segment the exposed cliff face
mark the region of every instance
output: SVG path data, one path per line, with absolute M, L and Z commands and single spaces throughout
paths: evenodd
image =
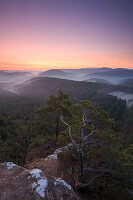
M 59 178 L 55 178 L 50 176 L 45 176 L 43 172 L 39 169 L 36 169 L 28 170 L 24 168 L 18 166 L 12 163 L 8 162 L 9 163 L 4 163 L 0 164 L 0 199 L 3 200 L 37 200 L 41 199 L 48 200 L 77 200 L 79 199 L 75 193 L 74 192 L 71 186 L 69 185 L 63 180 Z

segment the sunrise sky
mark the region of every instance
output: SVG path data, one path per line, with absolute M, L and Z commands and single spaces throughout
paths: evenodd
M 133 68 L 133 0 L 0 0 L 0 69 L 24 69 L 43 70 L 53 68 L 70 68 L 93 67 L 116 67 Z

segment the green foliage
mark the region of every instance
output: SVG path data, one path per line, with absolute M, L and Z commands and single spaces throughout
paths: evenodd
M 18 122 L 21 120 L 25 120 L 32 119 L 33 115 L 33 111 L 44 104 L 44 99 L 39 98 L 35 97 L 34 98 L 26 96 L 14 96 L 16 95 L 8 96 L 0 95 L 0 115 L 2 115 L 4 117 L 9 118 Z
M 72 137 L 74 138 L 76 142 L 81 143 L 81 137 L 82 119 L 82 114 L 84 110 L 87 110 L 87 114 L 86 116 L 89 120 L 90 121 L 95 121 L 95 125 L 99 131 L 102 130 L 102 131 L 107 130 L 115 131 L 114 130 L 115 124 L 113 120 L 109 118 L 107 113 L 100 109 L 100 107 L 95 107 L 87 101 L 82 101 L 78 104 L 74 104 L 71 109 L 72 114 L 72 118 L 67 121 L 71 126 Z M 68 133 L 68 128 L 66 128 L 59 136 L 58 140 L 58 144 L 64 143 L 62 144 L 68 144 L 68 140 L 70 143 L 70 139 Z M 93 123 L 91 123 L 84 127 L 84 136 L 86 136 L 93 128 Z M 96 133 L 95 134 L 96 136 Z
M 133 144 L 130 144 L 125 150 L 124 148 L 124 153 L 126 157 L 127 163 L 127 164 L 131 164 L 133 170 Z
M 18 97 L 0 98 L 0 162 L 8 161 L 12 161 L 20 165 L 24 165 L 29 146 L 31 144 L 38 144 L 48 140 L 53 141 L 57 140 L 57 145 L 62 146 L 66 145 L 71 142 L 68 132 L 68 127 L 61 122 L 60 115 L 63 114 L 65 120 L 71 127 L 71 133 L 74 140 L 80 147 L 82 143 L 81 131 L 83 127 L 84 136 L 86 136 L 96 129 L 91 137 L 91 141 L 96 141 L 100 145 L 89 145 L 84 149 L 83 154 L 84 166 L 96 169 L 102 169 L 109 168 L 110 164 L 114 165 L 111 177 L 101 177 L 90 186 L 91 189 L 99 190 L 100 186 L 105 193 L 116 194 L 113 189 L 120 191 L 119 189 L 126 190 L 122 188 L 131 187 L 130 179 L 132 178 L 133 170 L 133 126 L 133 107 L 127 110 L 126 115 L 125 112 L 126 108 L 125 101 L 119 100 L 115 97 L 101 95 L 96 91 L 85 83 L 78 83 L 79 87 L 77 90 L 77 94 L 73 93 L 74 87 L 69 91 L 72 99 L 76 104 L 72 104 L 70 98 L 60 90 L 57 96 L 51 96 L 44 106 L 34 112 L 34 110 L 42 105 L 43 100 L 32 99 L 28 97 Z M 58 155 L 59 159 L 64 162 L 64 170 L 71 170 L 71 166 L 78 168 L 77 155 L 76 149 L 72 148 L 70 152 L 64 151 Z M 93 179 L 96 174 L 94 173 L 87 173 L 84 177 L 84 183 Z M 86 112 L 87 122 L 83 125 L 82 120 L 83 112 Z M 119 135 L 125 135 L 125 137 L 118 137 L 115 131 L 119 129 Z M 86 87 L 90 87 L 89 95 L 86 89 Z M 84 92 L 79 90 L 85 86 Z M 115 194 L 113 199 L 117 199 Z M 98 90 L 102 89 L 100 85 Z M 91 101 L 84 100 L 82 99 L 88 99 Z M 129 196 L 124 193 L 125 197 Z M 93 105 L 89 102 L 93 102 Z M 110 117 L 115 119 L 110 119 Z
M 133 129 L 132 132 L 130 132 L 127 138 L 127 144 L 130 145 L 128 144 L 133 144 Z
M 104 96 L 106 95 L 101 95 L 103 96 L 99 97 L 99 99 L 98 103 L 100 106 L 101 107 L 108 113 L 110 117 L 114 119 L 116 122 L 117 120 L 117 123 L 121 121 L 123 121 L 126 109 L 126 101 L 121 99 L 116 99 L 118 98 L 110 95 Z
M 80 169 L 79 174 L 83 176 L 79 179 L 82 180 L 82 184 L 89 184 L 88 186 L 97 188 L 101 186 L 105 188 L 105 184 L 108 189 L 111 187 L 112 189 L 121 188 L 126 188 L 130 186 L 129 181 L 131 177 L 131 167 L 128 166 L 132 164 L 131 147 L 130 149 L 129 155 L 126 155 L 122 146 L 122 141 L 116 136 L 115 129 L 115 125 L 113 120 L 109 118 L 108 114 L 106 113 L 98 107 L 94 107 L 87 101 L 81 101 L 79 104 L 73 105 L 72 114 L 72 120 L 68 120 L 67 122 L 71 127 L 71 133 L 72 137 L 76 143 L 82 153 L 83 157 L 79 158 L 79 151 L 73 152 L 72 155 L 76 154 L 73 159 L 77 157 L 79 168 Z M 71 140 L 68 133 L 68 127 L 59 136 L 58 140 L 58 144 L 68 144 Z M 91 173 L 90 172 L 86 173 L 85 168 L 97 170 L 111 170 L 111 174 L 107 176 L 102 175 L 97 177 L 95 172 Z M 82 138 L 81 131 L 83 129 L 84 137 L 90 134 L 94 131 L 88 140 L 89 143 L 82 149 L 82 144 L 83 140 Z M 83 124 L 83 114 L 84 112 L 87 119 Z M 127 165 L 127 158 L 129 161 L 129 165 Z M 66 156 L 64 156 L 65 161 Z M 80 167 L 82 163 L 82 168 Z
M 12 161 L 20 165 L 23 165 L 25 161 L 25 157 L 26 157 L 29 145 L 30 137 L 29 133 L 27 129 L 27 127 L 16 127 L 15 125 L 11 128 L 13 128 L 13 130 L 12 132 L 8 132 L 7 135 L 6 140 L 4 137 L 4 141 L 2 137 L 0 139 L 0 162 L 11 161 Z
M 39 115 L 38 117 L 43 124 L 43 126 L 47 129 L 46 132 L 49 133 L 56 134 L 56 136 L 57 138 L 62 129 L 62 126 L 60 122 L 60 114 L 62 113 L 66 115 L 68 117 L 72 116 L 71 115 L 70 109 L 72 104 L 70 99 L 68 95 L 65 94 L 60 90 L 57 97 L 51 96 L 49 100 L 48 100 L 46 105 L 39 109 L 37 112 Z

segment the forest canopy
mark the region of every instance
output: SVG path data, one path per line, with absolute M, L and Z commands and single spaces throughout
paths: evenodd
M 68 146 L 68 151 L 59 152 L 58 158 L 64 163 L 64 169 L 70 172 L 73 167 L 74 173 L 71 175 L 78 174 L 74 184 L 79 188 L 84 188 L 95 189 L 101 187 L 105 191 L 111 192 L 117 189 L 127 191 L 127 187 L 130 192 L 133 166 L 133 139 L 132 141 L 133 129 L 132 124 L 133 108 L 125 110 L 124 100 L 120 102 L 109 99 L 103 101 L 101 107 L 94 103 L 94 105 L 87 100 L 83 100 L 74 103 L 67 94 L 60 90 L 57 96 L 51 96 L 43 106 L 42 99 L 40 103 L 29 98 L 25 98 L 24 104 L 19 103 L 16 107 L 17 116 L 19 114 L 20 118 L 16 120 L 15 109 L 13 110 L 14 114 L 12 113 L 7 117 L 5 103 L 0 114 L 0 162 L 11 161 L 23 166 L 28 152 L 29 146 L 37 144 L 43 145 L 42 144 L 47 141 L 54 141 L 58 147 Z M 114 102 L 114 107 L 110 109 L 107 103 Z M 21 111 L 25 110 L 24 105 L 30 110 L 22 114 Z M 12 107 L 9 106 L 10 102 L 7 104 L 12 112 Z M 123 127 L 119 125 L 123 123 Z M 18 98 L 16 102 L 19 102 Z

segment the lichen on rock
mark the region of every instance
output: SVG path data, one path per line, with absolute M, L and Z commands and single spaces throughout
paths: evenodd
M 17 165 L 12 162 L 7 162 L 6 165 L 8 170 L 10 170 Z
M 36 192 L 42 197 L 46 196 L 45 195 L 45 191 L 48 186 L 48 180 L 45 178 L 38 180 L 37 183 L 38 186 L 36 188 Z
M 56 180 L 54 184 L 57 185 L 61 184 L 62 185 L 66 187 L 70 190 L 73 188 L 63 180 L 59 178 L 57 179 Z
M 66 200 L 77 200 L 79 199 L 71 187 L 71 186 L 61 179 L 57 179 L 52 176 L 45 176 L 43 172 L 41 170 L 37 169 L 33 169 L 32 171 L 9 162 L 10 163 L 4 163 L 0 164 L 0 200 L 29 200 L 58 200 L 56 199 L 61 200 L 59 199 Z M 14 170 L 9 170 L 9 169 L 13 169 Z
M 32 177 L 40 178 L 42 173 L 43 172 L 39 169 L 33 169 L 30 173 Z

